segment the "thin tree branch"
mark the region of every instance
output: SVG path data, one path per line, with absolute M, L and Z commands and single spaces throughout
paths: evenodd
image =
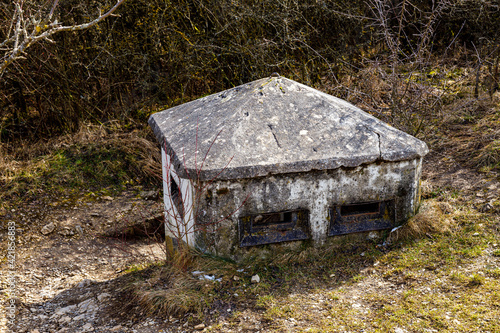
M 59 0 L 55 0 L 47 20 L 38 20 L 32 17 L 33 30 L 28 36 L 27 32 L 29 28 L 23 19 L 23 13 L 22 6 L 24 2 L 19 0 L 15 5 L 16 8 L 13 17 L 13 22 L 16 21 L 16 26 L 12 36 L 7 37 L 5 41 L 0 44 L 0 47 L 4 47 L 14 41 L 12 48 L 7 48 L 6 52 L 1 60 L 0 67 L 0 78 L 8 66 L 16 60 L 22 58 L 22 54 L 32 45 L 43 40 L 53 42 L 49 37 L 57 33 L 68 31 L 75 31 L 88 29 L 102 21 L 111 15 L 125 0 L 119 0 L 110 10 L 103 14 L 99 14 L 97 18 L 90 22 L 76 25 L 66 26 L 60 26 L 57 20 L 41 27 L 39 22 L 50 22 Z

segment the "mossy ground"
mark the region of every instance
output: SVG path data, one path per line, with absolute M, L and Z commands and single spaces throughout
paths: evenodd
M 179 305 L 174 308 L 188 314 L 189 323 L 204 321 L 214 324 L 209 331 L 230 331 L 242 328 L 250 330 L 260 328 L 266 331 L 351 332 L 363 331 L 374 332 L 387 332 L 399 329 L 409 332 L 448 332 L 497 331 L 500 327 L 497 319 L 500 315 L 500 272 L 499 243 L 500 219 L 496 212 L 480 213 L 463 194 L 444 190 L 428 202 L 447 203 L 448 210 L 438 212 L 453 222 L 439 229 L 434 216 L 427 210 L 437 210 L 436 205 L 430 205 L 419 220 L 419 233 L 412 229 L 411 221 L 405 225 L 398 236 L 390 235 L 391 245 L 382 246 L 384 240 L 347 243 L 337 247 L 307 248 L 300 251 L 276 253 L 273 259 L 255 259 L 239 264 L 217 258 L 194 254 L 191 262 L 178 265 L 158 267 L 145 276 L 139 271 L 132 290 L 151 306 L 153 300 L 143 295 L 155 295 L 156 306 L 149 309 L 161 313 L 166 309 L 159 304 Z M 177 270 L 175 293 L 158 286 L 148 289 L 159 279 L 172 277 L 172 266 Z M 200 270 L 221 281 L 200 280 L 191 273 Z M 251 283 L 251 276 L 259 274 L 260 283 Z M 450 204 L 446 200 L 451 196 L 455 201 Z
M 143 128 L 128 130 L 114 122 L 104 126 L 84 125 L 78 133 L 43 142 L 32 143 L 20 141 L 15 144 L 0 146 L 0 184 L 2 188 L 0 195 L 0 213 L 11 207 L 43 198 L 48 200 L 62 198 L 72 198 L 93 193 L 105 194 L 118 193 L 137 185 L 151 187 L 162 181 L 158 175 L 161 171 L 159 164 L 160 156 L 156 145 L 151 139 L 151 134 Z

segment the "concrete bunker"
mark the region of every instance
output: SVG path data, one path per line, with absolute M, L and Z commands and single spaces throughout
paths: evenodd
M 345 101 L 283 77 L 269 77 L 252 82 L 151 115 L 149 122 L 162 146 L 166 234 L 208 252 L 237 259 L 270 246 L 299 246 L 304 242 L 322 244 L 342 235 L 388 229 L 400 225 L 416 212 L 419 200 L 419 184 L 423 157 L 428 151 L 425 143 L 388 125 Z

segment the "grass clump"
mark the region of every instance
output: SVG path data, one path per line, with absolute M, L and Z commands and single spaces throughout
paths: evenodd
M 475 286 L 479 286 L 485 283 L 485 278 L 483 275 L 475 273 L 470 277 L 468 282 L 468 286 L 474 287 Z
M 434 237 L 430 235 L 449 233 L 453 232 L 456 223 L 452 217 L 454 212 L 452 207 L 446 202 L 442 202 L 435 199 L 424 200 L 421 205 L 417 214 L 411 218 L 409 220 L 405 225 L 394 233 L 390 235 L 390 241 L 394 242 L 398 240 L 411 239 L 423 237 Z
M 130 287 L 133 297 L 132 301 L 140 306 L 146 313 L 150 315 L 159 313 L 173 315 L 181 315 L 189 312 L 200 313 L 208 300 L 202 283 L 191 274 L 174 266 L 164 265 L 160 267 L 150 268 L 136 273 L 136 280 Z

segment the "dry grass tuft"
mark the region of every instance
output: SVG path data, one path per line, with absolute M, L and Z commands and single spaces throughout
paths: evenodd
M 453 232 L 455 225 L 453 218 L 454 210 L 452 206 L 447 202 L 438 201 L 434 199 L 429 200 L 423 201 L 418 213 L 414 216 L 405 224 L 390 235 L 388 239 L 392 242 L 395 242 L 399 240 L 418 238 L 425 236 L 430 237 L 434 234 L 441 234 Z
M 494 140 L 486 145 L 481 149 L 479 151 L 478 155 L 474 158 L 474 162 L 477 167 L 481 167 L 488 166 L 497 167 L 500 163 L 500 140 Z
M 152 265 L 133 273 L 135 281 L 129 285 L 128 289 L 132 295 L 131 304 L 139 306 L 141 310 L 150 315 L 154 314 L 179 316 L 188 313 L 202 314 L 204 309 L 212 303 L 213 289 L 218 282 L 201 280 L 192 274 L 192 271 L 201 270 L 205 274 L 210 274 L 213 270 L 218 276 L 227 270 L 226 264 L 214 258 L 202 257 L 196 250 L 191 249 L 184 251 L 177 251 L 173 253 L 164 265 Z
M 197 312 L 201 311 L 203 303 L 203 294 L 199 292 L 201 286 L 200 281 L 195 279 L 189 272 L 186 272 L 174 265 L 168 265 L 153 270 L 151 276 L 133 283 L 131 290 L 133 294 L 133 302 L 139 305 L 144 312 L 150 314 L 182 315 L 188 312 Z

